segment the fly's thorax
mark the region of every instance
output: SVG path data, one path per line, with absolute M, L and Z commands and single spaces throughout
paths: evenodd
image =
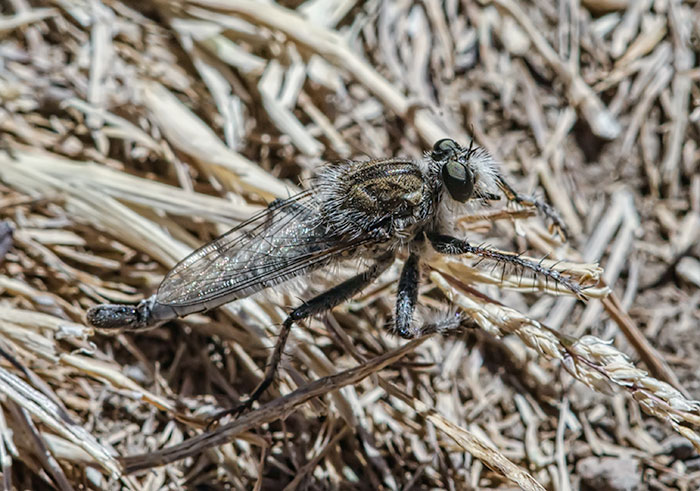
M 403 159 L 383 159 L 357 162 L 349 161 L 331 164 L 322 170 L 317 178 L 316 183 L 323 209 L 329 223 L 334 223 L 351 233 L 384 233 L 387 237 L 403 233 L 425 220 L 430 208 L 431 200 L 431 188 L 420 168 L 415 162 Z

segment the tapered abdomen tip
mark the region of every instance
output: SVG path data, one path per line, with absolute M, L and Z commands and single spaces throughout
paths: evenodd
M 109 329 L 120 328 L 135 328 L 139 323 L 139 312 L 135 306 L 127 305 L 108 304 L 104 305 L 100 305 L 90 308 L 87 313 L 87 319 L 90 324 L 97 328 Z

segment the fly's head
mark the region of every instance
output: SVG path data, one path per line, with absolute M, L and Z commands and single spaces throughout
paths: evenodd
M 458 203 L 465 203 L 471 199 L 481 199 L 493 195 L 492 191 L 497 189 L 496 182 L 497 171 L 495 163 L 489 153 L 483 148 L 474 146 L 473 142 L 467 147 L 463 147 L 451 139 L 441 139 L 435 143 L 429 155 L 431 162 L 431 167 L 435 176 L 441 183 L 451 200 Z

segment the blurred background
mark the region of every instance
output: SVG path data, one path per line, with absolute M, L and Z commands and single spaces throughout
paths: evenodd
M 494 155 L 517 190 L 539 196 L 557 207 L 570 232 L 567 243 L 550 236 L 542 218 L 464 221 L 454 225 L 472 241 L 530 255 L 603 266 L 602 281 L 614 294 L 604 303 L 476 283 L 472 287 L 571 340 L 594 335 L 627 355 L 635 366 L 676 387 L 688 399 L 700 399 L 700 148 L 700 69 L 700 3 L 676 0 L 396 0 L 316 0 L 279 2 L 246 0 L 3 0 L 0 4 L 0 370 L 0 453 L 5 488 L 258 489 L 457 489 L 525 487 L 520 470 L 547 489 L 697 489 L 700 485 L 700 459 L 691 441 L 698 436 L 670 416 L 651 417 L 640 409 L 641 387 L 631 382 L 624 391 L 597 392 L 574 380 L 558 360 L 548 360 L 517 336 L 474 329 L 460 335 L 433 337 L 384 371 L 299 407 L 297 411 L 239 434 L 232 442 L 128 478 L 115 457 L 146 453 L 199 434 L 212 411 L 231 406 L 255 387 L 285 312 L 303 297 L 304 289 L 270 293 L 141 334 L 97 335 L 83 321 L 86 308 L 101 302 L 135 302 L 151 294 L 167 271 L 188 252 L 250 216 L 268 202 L 299 190 L 324 160 L 400 156 L 418 159 L 440 137 L 481 145 Z M 294 329 L 293 341 L 269 400 L 402 345 L 384 331 L 393 309 L 398 264 L 352 302 Z M 445 291 L 425 271 L 420 302 L 436 310 L 453 311 Z M 513 463 L 496 468 L 457 436 L 469 432 Z M 411 396 L 402 400 L 387 384 Z

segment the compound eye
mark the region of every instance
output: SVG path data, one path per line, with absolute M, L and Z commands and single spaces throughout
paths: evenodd
M 459 162 L 451 161 L 445 164 L 442 169 L 442 173 L 443 181 L 451 197 L 456 201 L 464 203 L 470 198 L 473 192 L 474 184 L 474 176 L 467 166 Z
M 461 149 L 459 146 L 454 140 L 450 139 L 441 139 L 434 144 L 431 156 L 434 160 L 439 161 L 444 160 Z

